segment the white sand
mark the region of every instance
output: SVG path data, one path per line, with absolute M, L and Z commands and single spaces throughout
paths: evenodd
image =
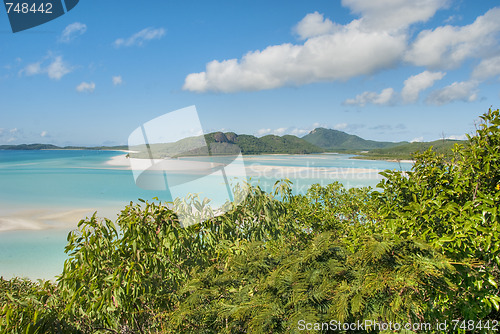
M 223 164 L 203 161 L 173 159 L 153 159 L 153 161 L 147 159 L 127 158 L 125 154 L 124 155 L 116 156 L 107 161 L 106 164 L 112 166 L 124 167 L 124 169 L 129 169 L 141 171 L 148 169 L 151 170 L 156 170 L 169 172 L 180 172 L 199 171 L 223 166 Z
M 19 230 L 36 230 L 76 228 L 78 223 L 80 220 L 91 216 L 96 210 L 88 208 L 68 209 L 64 210 L 49 208 L 51 209 L 21 210 L 10 212 L 4 212 L 0 213 L 0 232 Z M 109 209 L 99 210 L 97 216 L 114 219 L 119 210 L 109 208 Z

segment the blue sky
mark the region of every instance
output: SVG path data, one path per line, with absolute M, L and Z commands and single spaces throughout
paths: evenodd
M 224 130 L 261 136 L 269 133 L 304 135 L 319 126 L 338 129 L 367 139 L 391 141 L 429 141 L 444 137 L 463 138 L 463 134 L 473 132 L 478 117 L 490 107 L 500 108 L 500 7 L 497 1 L 422 0 L 262 1 L 154 1 L 82 0 L 78 6 L 60 18 L 29 30 L 13 34 L 3 7 L 0 16 L 0 144 L 49 143 L 60 145 L 110 145 L 125 144 L 130 133 L 141 124 L 165 113 L 195 104 L 205 131 Z

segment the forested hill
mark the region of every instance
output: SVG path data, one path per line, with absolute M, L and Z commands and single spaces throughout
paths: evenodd
M 453 147 L 457 144 L 462 144 L 467 145 L 467 141 L 444 139 L 428 142 L 416 142 L 404 144 L 393 147 L 370 150 L 369 152 L 357 153 L 359 154 L 358 158 L 381 159 L 396 159 L 401 160 L 408 159 L 412 159 L 412 155 L 418 152 L 422 152 L 426 151 L 430 148 L 435 152 L 447 156 L 451 156 Z
M 393 147 L 403 144 L 407 144 L 409 142 L 382 142 L 370 140 L 366 140 L 358 136 L 349 134 L 337 130 L 322 128 L 316 128 L 302 138 L 309 143 L 330 151 L 356 151 L 377 149 Z
M 325 150 L 306 141 L 305 140 L 292 135 L 277 136 L 275 135 L 267 135 L 259 138 L 252 135 L 238 135 L 232 132 L 222 133 L 224 132 L 216 132 L 205 135 L 206 144 L 218 143 L 237 144 L 241 150 L 242 154 L 264 154 L 268 153 L 297 154 L 320 153 L 325 152 Z
M 321 153 L 326 151 L 306 141 L 293 135 L 278 136 L 268 135 L 260 138 L 250 135 L 239 135 L 232 132 L 215 132 L 204 135 L 204 142 L 201 136 L 185 138 L 173 143 L 150 144 L 148 149 L 144 146 L 129 147 L 134 153 L 130 153 L 130 157 L 135 158 L 148 158 L 150 154 L 156 158 L 191 156 L 218 155 L 230 155 L 242 153 L 243 155 L 264 154 L 300 154 Z

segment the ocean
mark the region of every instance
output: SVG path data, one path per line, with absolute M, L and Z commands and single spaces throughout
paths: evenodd
M 156 197 L 163 201 L 171 201 L 167 191 L 143 189 L 137 186 L 124 152 L 81 150 L 44 150 L 40 151 L 0 151 L 0 275 L 7 279 L 16 276 L 27 277 L 31 279 L 52 279 L 61 272 L 66 256 L 64 252 L 67 234 L 76 227 L 79 220 L 91 215 L 96 211 L 98 216 L 113 219 L 131 201 L 137 202 L 138 199 L 151 200 Z M 411 163 L 349 159 L 351 155 L 335 154 L 319 154 L 315 155 L 273 155 L 243 156 L 244 168 L 251 184 L 258 185 L 266 191 L 271 190 L 276 180 L 288 177 L 293 183 L 293 193 L 306 193 L 308 187 L 315 183 L 326 184 L 336 181 L 342 182 L 346 187 L 375 186 L 382 178 L 378 173 L 386 169 L 411 170 Z M 207 178 L 188 190 L 201 193 L 217 186 Z M 189 164 L 201 158 L 180 158 L 182 163 Z

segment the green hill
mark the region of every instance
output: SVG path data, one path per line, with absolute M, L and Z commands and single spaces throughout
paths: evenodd
M 242 155 L 261 154 L 299 154 L 320 153 L 325 151 L 325 150 L 309 143 L 303 139 L 290 135 L 281 136 L 269 135 L 260 138 L 250 135 L 238 135 L 232 132 L 213 132 L 205 135 L 205 143 L 201 136 L 185 138 L 174 143 L 156 144 L 150 144 L 149 147 L 154 158 L 209 155 L 209 151 L 204 144 L 207 144 L 212 155 L 228 155 L 237 154 L 241 151 Z M 131 153 L 129 157 L 138 158 L 148 158 L 149 154 L 146 150 L 145 146 L 130 147 L 131 151 L 138 151 L 138 153 Z
M 397 146 L 408 142 L 400 142 L 396 143 L 392 142 L 381 142 L 369 140 L 366 140 L 355 135 L 351 135 L 341 131 L 323 128 L 316 128 L 308 134 L 301 138 L 312 144 L 330 151 L 357 151 L 378 149 Z
M 416 152 L 422 152 L 427 150 L 431 147 L 434 152 L 441 154 L 447 155 L 447 156 L 452 154 L 452 149 L 455 144 L 466 144 L 466 141 L 443 139 L 445 140 L 438 140 L 430 142 L 419 142 L 409 143 L 387 148 L 379 149 L 375 149 L 365 153 L 360 153 L 357 158 L 384 159 L 392 159 L 403 160 L 412 159 L 412 155 Z
M 269 135 L 259 138 L 249 135 L 237 135 L 233 142 L 241 148 L 243 154 L 255 154 L 272 153 L 295 154 L 299 154 L 320 153 L 325 151 L 325 150 L 302 139 L 292 135 L 279 136 L 273 135 Z

